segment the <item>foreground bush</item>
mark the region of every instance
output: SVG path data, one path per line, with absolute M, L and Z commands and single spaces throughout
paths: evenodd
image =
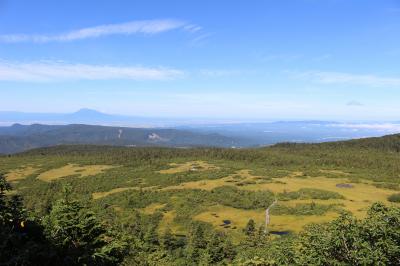
M 250 250 L 242 250 L 242 257 L 236 257 L 236 265 L 260 266 L 275 265 L 400 265 L 400 208 L 396 207 L 388 207 L 379 203 L 375 203 L 371 207 L 366 218 L 362 220 L 357 219 L 353 216 L 348 214 L 343 214 L 332 222 L 324 224 L 316 224 L 308 226 L 299 236 L 270 242 L 267 246 L 260 249 L 254 249 L 250 252 L 255 255 L 248 257 L 243 257 Z
M 83 207 L 79 201 L 71 200 L 66 196 L 52 207 L 50 214 L 43 218 L 43 225 L 39 219 L 28 218 L 23 206 L 21 198 L 17 196 L 10 197 L 6 195 L 7 191 L 11 190 L 11 186 L 6 182 L 4 176 L 0 175 L 0 265 L 114 265 L 122 261 L 125 249 L 125 243 L 111 237 L 105 227 L 99 222 L 94 214 Z
M 387 207 L 380 203 L 376 203 L 368 210 L 368 216 L 363 220 L 359 220 L 348 214 L 344 214 L 337 219 L 325 225 L 313 225 L 308 227 L 299 239 L 299 246 L 297 263 L 304 265 L 400 265 L 400 208 L 394 207 Z

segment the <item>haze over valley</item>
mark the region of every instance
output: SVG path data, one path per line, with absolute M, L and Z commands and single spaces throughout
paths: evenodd
M 126 146 L 154 146 L 179 147 L 198 147 L 202 146 L 236 148 L 266 146 L 282 142 L 315 143 L 333 141 L 341 141 L 351 139 L 383 136 L 400 132 L 400 123 L 384 121 L 359 121 L 355 122 L 347 121 L 252 121 L 228 119 L 192 118 L 183 119 L 129 116 L 108 114 L 89 109 L 81 109 L 73 113 L 38 113 L 0 112 L 0 119 L 2 126 L 0 126 L 0 153 L 13 153 L 35 148 L 66 144 L 88 144 Z

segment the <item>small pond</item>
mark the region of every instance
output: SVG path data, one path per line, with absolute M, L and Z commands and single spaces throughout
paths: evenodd
M 336 187 L 341 188 L 353 188 L 353 185 L 351 184 L 343 183 L 339 183 L 341 184 L 336 184 Z

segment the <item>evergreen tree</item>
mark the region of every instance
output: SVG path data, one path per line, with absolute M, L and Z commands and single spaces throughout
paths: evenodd
M 191 226 L 191 227 L 188 234 L 188 239 L 186 249 L 186 253 L 189 260 L 193 262 L 198 262 L 199 258 L 201 257 L 203 252 L 206 247 L 207 243 L 205 239 L 205 235 L 203 226 L 200 224 L 196 223 Z
M 56 262 L 55 252 L 50 243 L 46 242 L 44 237 L 42 228 L 33 220 L 28 220 L 23 205 L 21 197 L 17 195 L 10 197 L 6 196 L 7 191 L 11 190 L 11 186 L 6 180 L 4 176 L 0 174 L 0 265 L 50 265 Z
M 115 241 L 106 241 L 106 230 L 97 220 L 93 212 L 89 211 L 78 201 L 70 199 L 70 192 L 67 188 L 64 192 L 64 198 L 56 202 L 50 213 L 45 219 L 45 231 L 47 236 L 55 245 L 64 259 L 64 263 L 71 265 L 80 265 L 84 264 L 93 265 L 108 265 L 119 261 L 122 255 L 124 245 Z
M 144 239 L 145 243 L 149 245 L 150 246 L 154 246 L 159 244 L 158 236 L 157 231 L 157 227 L 152 224 L 151 224 L 147 227 L 146 231 L 144 235 Z
M 2 174 L 0 174 L 0 222 L 1 228 L 2 228 L 8 224 L 12 219 L 12 215 L 8 202 L 6 195 L 7 190 L 8 191 L 12 189 L 10 185 Z
M 205 249 L 201 256 L 199 261 L 199 265 L 207 265 L 226 264 L 234 259 L 236 253 L 234 247 L 231 242 L 227 235 L 221 232 L 216 231 L 212 231 L 209 235 L 207 239 L 207 244 Z
M 363 220 L 359 220 L 348 214 L 344 214 L 335 220 L 325 225 L 310 225 L 301 235 L 297 247 L 297 263 L 303 265 L 307 264 L 318 265 L 400 265 L 400 208 L 396 207 L 387 207 L 379 203 L 375 203 L 368 211 L 368 216 Z
M 244 227 L 244 232 L 246 236 L 251 237 L 253 237 L 255 235 L 256 229 L 255 223 L 253 219 L 250 219 L 247 224 L 245 228 Z
M 160 243 L 163 248 L 167 250 L 173 250 L 175 247 L 175 243 L 176 241 L 172 233 L 170 228 L 168 227 L 165 231 L 160 240 Z
M 138 239 L 143 240 L 144 235 L 143 230 L 142 217 L 141 217 L 139 212 L 137 211 L 135 211 L 133 221 L 129 226 L 129 228 L 132 234 L 132 236 Z
M 266 246 L 268 242 L 268 235 L 267 233 L 264 225 L 261 225 L 257 231 L 254 238 L 254 245 L 259 246 Z
M 212 232 L 209 237 L 208 240 L 207 246 L 205 250 L 205 256 L 207 259 L 208 264 L 214 264 L 223 260 L 225 256 L 223 246 L 223 236 L 221 233 L 217 232 Z

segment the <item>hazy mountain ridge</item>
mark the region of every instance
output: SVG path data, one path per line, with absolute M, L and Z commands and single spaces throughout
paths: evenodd
M 383 136 L 400 132 L 400 122 L 350 122 L 311 120 L 285 121 L 281 120 L 273 121 L 248 121 L 211 118 L 205 119 L 162 118 L 118 115 L 102 113 L 95 110 L 85 108 L 76 112 L 63 114 L 45 113 L 0 112 L 0 125 L 13 125 L 0 128 L 0 153 L 17 152 L 32 148 L 62 144 L 132 145 L 189 146 L 247 147 L 252 146 L 264 146 L 284 142 L 312 143 L 338 141 L 361 138 Z M 91 125 L 92 129 L 87 132 L 87 128 L 77 125 Z M 105 130 L 102 126 L 112 127 L 115 129 Z M 120 128 L 125 132 L 129 132 L 128 137 L 125 133 L 120 134 Z M 44 134 L 49 138 L 45 140 Z M 129 134 L 133 138 L 128 138 Z
M 236 152 L 250 150 L 257 153 L 261 153 L 267 150 L 277 150 L 288 149 L 293 152 L 297 151 L 308 150 L 330 151 L 335 150 L 346 149 L 347 152 L 350 149 L 357 151 L 366 150 L 367 148 L 371 152 L 379 152 L 400 153 L 400 134 L 393 134 L 380 137 L 375 137 L 342 141 L 336 141 L 320 143 L 292 143 L 288 142 L 284 143 L 279 143 L 266 147 L 262 147 L 251 149 L 229 149 Z M 99 154 L 112 151 L 129 149 L 129 147 L 119 147 L 108 145 L 59 145 L 61 146 L 56 146 L 36 148 L 19 154 L 22 155 L 33 155 L 37 154 L 58 155 L 63 155 L 83 153 L 92 154 Z M 199 153 L 203 152 L 207 155 L 207 150 L 205 146 L 204 149 L 198 149 Z M 149 152 L 154 150 L 159 148 L 155 147 L 148 147 Z M 186 149 L 182 150 L 183 154 Z
M 174 147 L 197 146 L 209 146 L 228 147 L 237 146 L 244 143 L 243 139 L 227 137 L 217 134 L 212 134 L 198 133 L 182 130 L 159 128 L 151 128 L 153 129 L 141 128 L 111 127 L 75 124 L 69 125 L 44 125 L 36 124 L 27 126 L 18 124 L 8 127 L 0 127 L 0 153 L 6 154 L 24 151 L 29 149 L 64 144 L 89 144 L 106 145 L 129 146 L 165 146 Z
M 15 124 L 15 123 L 28 124 L 38 123 L 43 124 L 82 124 L 105 125 L 116 125 L 142 123 L 149 123 L 149 122 L 158 119 L 151 119 L 143 117 L 129 116 L 109 114 L 103 113 L 95 110 L 84 108 L 72 113 L 31 113 L 7 111 L 0 111 L 0 122 L 6 125 Z

